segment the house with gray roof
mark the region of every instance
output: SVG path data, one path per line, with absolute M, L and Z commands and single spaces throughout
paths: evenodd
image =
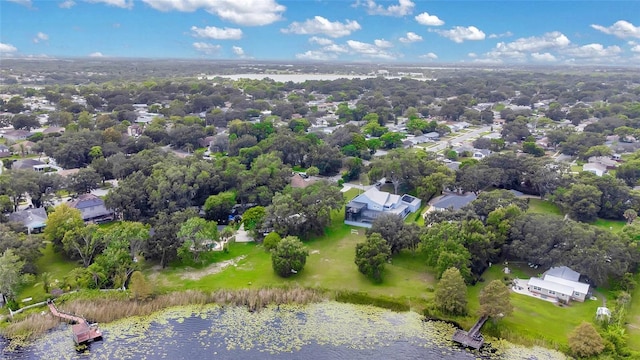
M 35 159 L 19 159 L 21 160 L 17 160 L 11 165 L 11 169 L 15 170 L 26 169 L 31 170 L 35 170 L 35 168 L 43 165 L 47 165 L 43 162 Z
M 346 205 L 345 214 L 345 224 L 362 227 L 370 227 L 374 220 L 382 214 L 387 213 L 394 214 L 404 218 L 409 214 L 418 211 L 421 205 L 421 200 L 408 194 L 401 195 L 391 194 L 387 192 L 381 191 L 377 187 L 373 187 L 357 196 Z
M 0 158 L 9 157 L 11 156 L 11 152 L 9 148 L 6 146 L 2 144 L 0 144 Z
M 447 209 L 458 210 L 467 205 L 476 199 L 477 195 L 473 193 L 467 193 L 462 195 L 454 194 L 449 194 L 445 195 L 440 199 L 432 204 L 433 208 L 438 211 L 443 211 Z
M 529 291 L 543 298 L 550 298 L 562 303 L 568 303 L 572 300 L 575 301 L 584 302 L 590 291 L 590 285 L 585 283 L 579 282 L 580 274 L 565 266 L 554 267 L 545 272 L 542 278 L 533 277 L 529 279 L 527 286 Z
M 28 234 L 41 232 L 45 228 L 48 217 L 46 212 L 44 208 L 35 208 L 15 212 L 8 215 L 9 221 L 14 222 L 20 223 L 25 226 Z
M 100 198 L 92 194 L 84 194 L 69 203 L 70 207 L 80 210 L 83 220 L 87 223 L 100 223 L 114 220 L 114 212 L 106 208 L 104 201 Z

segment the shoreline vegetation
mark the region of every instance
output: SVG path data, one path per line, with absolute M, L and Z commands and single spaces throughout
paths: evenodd
M 104 323 L 109 323 L 125 318 L 137 316 L 147 316 L 167 308 L 191 305 L 202 305 L 213 304 L 246 307 L 249 312 L 257 311 L 271 304 L 277 305 L 294 303 L 299 304 L 305 304 L 324 301 L 330 299 L 326 291 L 296 287 L 292 288 L 278 288 L 244 289 L 234 290 L 222 289 L 211 292 L 188 290 L 159 295 L 147 301 L 132 300 L 128 291 L 114 292 L 107 293 L 94 290 L 85 290 L 71 294 L 64 295 L 56 299 L 56 304 L 64 311 L 82 316 L 91 322 Z M 0 334 L 10 340 L 13 347 L 26 345 L 37 337 L 56 327 L 61 321 L 40 308 L 34 308 L 27 312 L 15 316 L 13 321 L 7 326 L 0 330 Z

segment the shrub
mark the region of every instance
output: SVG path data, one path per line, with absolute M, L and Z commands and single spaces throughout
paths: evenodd
M 275 232 L 271 232 L 264 238 L 263 242 L 263 246 L 267 251 L 271 251 L 276 248 L 279 243 L 281 240 L 281 238 L 279 234 Z

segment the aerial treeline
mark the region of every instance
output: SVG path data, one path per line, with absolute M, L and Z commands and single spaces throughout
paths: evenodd
M 585 275 L 595 285 L 612 285 L 628 292 L 633 283 L 628 281 L 640 261 L 640 224 L 634 216 L 619 234 L 551 214 L 527 213 L 527 200 L 516 198 L 514 194 L 504 189 L 481 193 L 478 198 L 458 211 L 448 210 L 430 213 L 425 216 L 425 227 L 405 222 L 400 217 L 393 215 L 384 215 L 376 219 L 367 233 L 368 240 L 375 235 L 383 238 L 384 244 L 380 245 L 377 237 L 358 247 L 368 249 L 357 254 L 356 261 L 363 272 L 377 280 L 381 279 L 384 262 L 376 261 L 378 254 L 384 254 L 383 259 L 403 251 L 423 252 L 428 267 L 433 269 L 439 278 L 447 269 L 456 268 L 466 283 L 471 284 L 481 279 L 482 273 L 492 264 L 499 264 L 506 259 L 534 264 L 544 268 L 563 265 L 568 266 Z
M 594 222 L 598 217 L 608 219 L 625 220 L 624 211 L 631 209 L 637 212 L 640 211 L 640 195 L 629 186 L 628 182 L 636 183 L 637 170 L 633 167 L 636 163 L 637 154 L 630 159 L 628 165 L 622 164 L 622 176 L 628 181 L 606 174 L 600 177 L 588 172 L 572 174 L 567 166 L 560 162 L 556 162 L 549 158 L 541 158 L 529 155 L 519 155 L 512 153 L 497 153 L 478 161 L 466 161 L 456 174 L 455 187 L 465 191 L 470 191 L 477 194 L 486 189 L 494 187 L 521 191 L 528 194 L 549 198 L 574 220 L 585 222 Z

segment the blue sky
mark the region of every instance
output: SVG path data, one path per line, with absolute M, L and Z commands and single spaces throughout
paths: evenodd
M 0 57 L 103 57 L 225 59 L 352 61 L 422 63 L 468 63 L 595 64 L 640 65 L 640 1 L 497 1 L 345 0 L 8 0 L 0 0 Z

